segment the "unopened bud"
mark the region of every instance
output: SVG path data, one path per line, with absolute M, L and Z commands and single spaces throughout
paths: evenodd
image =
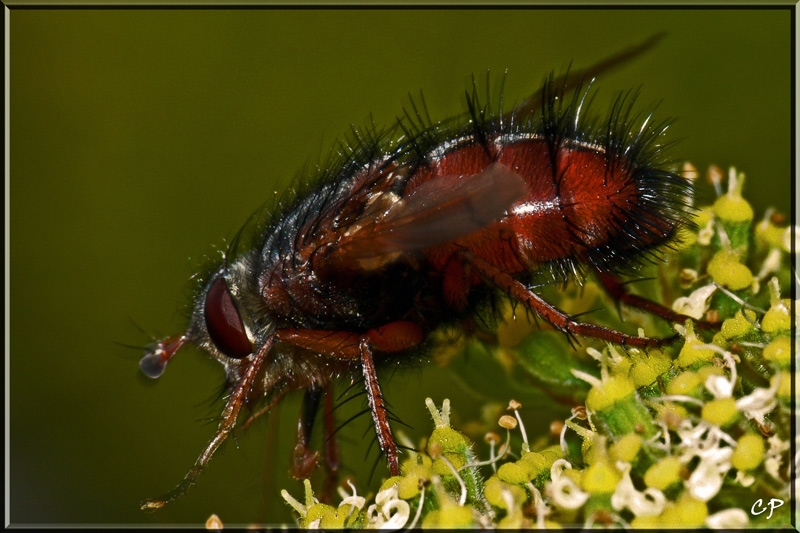
M 485 434 L 484 438 L 485 442 L 489 443 L 490 444 L 495 444 L 495 445 L 499 443 L 501 439 L 500 435 L 495 432 L 491 431 Z
M 504 415 L 499 418 L 498 424 L 502 427 L 509 430 L 516 428 L 518 424 L 517 419 L 512 416 L 508 415 Z
M 223 524 L 220 518 L 216 514 L 212 514 L 207 520 L 205 524 L 206 530 L 211 531 L 218 531 L 223 529 Z

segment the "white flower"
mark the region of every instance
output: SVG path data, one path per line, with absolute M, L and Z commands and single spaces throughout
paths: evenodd
M 706 525 L 712 529 L 724 529 L 728 530 L 743 529 L 749 525 L 749 521 L 747 513 L 741 509 L 736 508 L 732 508 L 714 514 L 707 517 L 705 521 Z
M 673 304 L 673 310 L 681 314 L 697 319 L 702 319 L 705 313 L 708 309 L 710 298 L 717 288 L 713 283 L 699 288 L 694 291 L 687 297 L 681 297 L 675 300 Z
M 350 497 L 343 494 L 343 498 L 339 506 L 340 507 L 347 505 L 351 505 L 360 511 L 366 503 L 366 499 L 357 495 L 356 487 L 352 483 L 348 478 L 347 482 L 353 491 L 353 493 Z
M 768 275 L 779 270 L 781 262 L 781 252 L 776 248 L 772 248 L 767 257 L 764 261 L 760 270 L 756 278 L 759 280 L 763 280 Z
M 301 503 L 289 494 L 287 490 L 282 490 L 281 494 L 285 501 L 300 515 L 301 519 L 305 519 L 308 513 L 308 509 L 319 501 L 313 496 L 311 484 L 309 479 L 305 479 L 303 482 L 304 484 L 305 498 L 305 504 Z
M 779 472 L 782 461 L 782 456 L 785 451 L 789 449 L 790 445 L 789 443 L 780 439 L 777 435 L 774 435 L 768 439 L 769 448 L 766 453 L 764 463 L 766 472 L 776 479 L 781 480 L 780 474 Z
M 396 530 L 402 528 L 408 521 L 410 514 L 410 508 L 408 503 L 403 500 L 398 498 L 398 489 L 396 484 L 378 493 L 375 498 L 375 504 L 370 505 L 367 512 L 368 521 L 371 528 Z
M 534 507 L 536 511 L 537 523 L 536 522 L 537 529 L 546 529 L 545 521 L 545 517 L 550 514 L 550 510 L 545 503 L 539 490 L 530 482 L 526 484 L 532 495 Z
M 676 430 L 681 440 L 677 447 L 680 461 L 684 464 L 688 464 L 695 456 L 700 458 L 700 462 L 696 467 L 685 484 L 690 494 L 695 498 L 702 501 L 708 501 L 719 492 L 723 482 L 723 478 L 731 467 L 731 458 L 736 442 L 732 437 L 723 431 L 717 426 L 701 419 L 695 426 L 686 418 Z M 723 441 L 730 446 L 721 447 Z
M 795 245 L 794 250 L 800 249 L 800 228 L 797 226 L 788 226 L 784 232 L 782 238 L 782 242 L 785 252 L 791 252 L 792 248 L 792 234 L 796 235 L 795 236 Z
M 696 499 L 707 502 L 717 494 L 721 488 L 724 476 L 731 467 L 730 459 L 733 453 L 733 448 L 729 447 L 717 448 L 716 453 L 705 455 L 692 473 L 686 484 L 689 493 Z
M 693 425 L 689 419 L 684 419 L 676 431 L 681 439 L 681 441 L 678 445 L 678 450 L 681 454 L 680 460 L 684 463 L 688 463 L 695 456 L 702 458 L 709 456 L 716 457 L 719 452 L 721 440 L 724 440 L 732 446 L 736 446 L 736 441 L 717 426 L 704 420 L 698 421 L 697 425 Z
M 736 407 L 745 414 L 748 418 L 753 419 L 761 425 L 765 424 L 765 415 L 771 412 L 777 405 L 776 395 L 781 382 L 781 375 L 779 372 L 769 388 L 757 388 L 749 395 L 741 398 L 736 401 Z
M 698 235 L 697 240 L 699 244 L 706 246 L 710 244 L 714 233 L 715 222 L 713 218 L 706 224 L 706 226 L 698 231 Z
M 620 511 L 627 507 L 636 516 L 656 516 L 660 515 L 664 508 L 666 499 L 663 493 L 659 490 L 651 487 L 642 492 L 636 490 L 630 476 L 631 464 L 626 462 L 618 461 L 616 464 L 618 470 L 622 471 L 623 476 L 611 498 L 611 504 L 615 510 Z
M 780 385 L 780 374 L 777 374 L 778 378 L 774 380 L 769 388 L 757 388 L 750 394 L 735 401 L 736 408 L 744 414 L 747 418 L 756 420 L 761 425 L 765 424 L 764 417 L 777 406 L 776 394 Z M 721 354 L 725 364 L 730 369 L 730 377 L 715 375 L 710 375 L 706 380 L 704 386 L 717 398 L 731 398 L 737 377 L 736 361 L 731 353 L 715 345 L 704 344 L 695 347 L 699 349 L 709 349 Z
M 755 477 L 749 474 L 748 474 L 741 470 L 737 470 L 736 477 L 736 481 L 744 487 L 748 487 L 752 485 L 755 481 Z
M 728 398 L 732 397 L 734 387 L 737 380 L 737 374 L 736 361 L 732 353 L 714 344 L 703 344 L 695 346 L 696 349 L 702 349 L 711 350 L 723 356 L 724 363 L 730 371 L 730 377 L 723 375 L 709 375 L 704 384 L 707 389 L 716 398 Z
M 555 505 L 565 509 L 576 509 L 582 506 L 589 498 L 589 494 L 581 490 L 570 477 L 561 474 L 567 469 L 571 469 L 570 463 L 562 458 L 553 463 L 551 470 L 551 482 L 547 482 L 546 491 Z
M 302 517 L 303 517 L 307 514 L 307 510 L 305 506 L 298 501 L 293 497 L 285 489 L 281 491 L 282 497 L 286 500 L 289 505 Z

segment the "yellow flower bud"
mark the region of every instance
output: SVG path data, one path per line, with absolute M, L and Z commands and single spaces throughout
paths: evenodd
M 713 207 L 715 212 L 720 219 L 726 222 L 739 223 L 744 223 L 752 221 L 754 214 L 753 209 L 748 202 L 740 196 L 734 196 L 727 194 L 717 198 Z
M 685 492 L 675 505 L 666 508 L 660 518 L 662 528 L 670 528 L 678 526 L 694 526 L 698 527 L 703 526 L 708 514 L 708 509 L 705 503 L 699 500 L 694 499 Z
M 335 513 L 336 509 L 332 506 L 327 504 L 321 503 L 317 503 L 308 508 L 307 516 L 303 520 L 304 524 L 307 526 L 316 520 L 324 517 L 329 514 Z
M 497 471 L 497 476 L 504 482 L 516 485 L 521 485 L 526 483 L 532 479 L 531 470 L 530 468 L 523 464 L 518 464 L 521 462 L 509 462 L 501 465 Z
M 731 459 L 731 464 L 736 468 L 740 470 L 752 470 L 759 466 L 763 460 L 765 447 L 763 439 L 760 435 L 752 434 L 746 434 L 739 439 Z
M 632 462 L 635 458 L 641 448 L 642 438 L 634 432 L 623 437 L 609 448 L 609 454 L 612 459 L 616 461 Z
M 435 475 L 446 476 L 452 476 L 453 472 L 443 459 L 446 458 L 457 472 L 466 462 L 466 457 L 462 454 L 451 452 L 445 452 L 440 457 L 433 461 L 431 468 L 431 473 Z
M 662 459 L 650 467 L 644 475 L 644 481 L 647 486 L 663 491 L 670 485 L 680 480 L 680 476 L 681 464 L 678 458 L 670 456 Z
M 319 524 L 319 528 L 324 530 L 341 529 L 345 528 L 350 529 L 359 524 L 360 520 L 360 516 L 358 510 L 351 505 L 345 504 L 322 516 Z
M 788 368 L 791 361 L 791 343 L 788 337 L 781 336 L 775 339 L 763 349 L 763 356 L 766 360 L 774 363 L 784 368 Z
M 724 321 L 721 327 L 721 332 L 725 339 L 729 339 L 742 336 L 751 331 L 755 328 L 754 323 L 756 319 L 756 314 L 750 310 L 745 311 L 747 319 L 740 309 L 733 318 L 728 319 Z M 749 322 L 747 318 L 751 319 Z
M 782 227 L 774 224 L 768 219 L 757 224 L 755 227 L 754 235 L 756 242 L 765 247 L 771 247 L 782 248 L 783 242 L 783 236 L 787 226 Z
M 711 365 L 707 365 L 700 368 L 696 371 L 701 383 L 705 383 L 705 382 L 709 376 L 714 375 L 720 376 L 724 374 L 724 370 L 719 367 Z
M 392 476 L 383 482 L 380 487 L 379 492 L 383 491 L 392 487 L 399 484 L 403 480 L 403 476 Z
M 423 467 L 427 468 L 432 464 L 432 460 L 428 455 L 419 454 L 415 456 L 417 457 L 407 459 L 401 463 L 401 475 L 407 475 L 411 472 L 418 467 Z M 389 487 L 382 487 L 381 490 L 382 490 Z
M 524 452 L 518 463 L 525 466 L 529 471 L 532 479 L 549 470 L 555 460 L 556 459 L 551 460 L 541 453 L 535 452 Z
M 422 524 L 423 528 L 463 528 L 473 525 L 473 513 L 471 507 L 464 507 L 451 503 L 447 505 L 443 505 L 440 509 L 430 512 L 426 517 Z
M 744 265 L 740 262 L 738 257 L 733 251 L 727 250 L 721 250 L 715 254 L 709 263 L 707 269 L 708 274 L 718 283 L 732 290 L 741 290 L 747 288 L 752 284 L 753 278 L 752 272 Z
M 709 422 L 717 425 L 721 427 L 725 427 L 735 421 L 739 413 L 737 409 L 733 398 L 722 398 L 708 401 L 703 407 L 701 413 L 702 418 Z
M 648 515 L 638 516 L 634 517 L 630 524 L 633 529 L 657 529 L 660 524 L 660 518 L 656 516 Z
M 761 323 L 762 329 L 765 333 L 775 333 L 781 331 L 787 331 L 790 329 L 791 323 L 789 315 L 790 303 L 790 299 L 784 299 L 779 304 L 771 306 L 763 318 Z
M 711 350 L 707 349 L 699 349 L 694 347 L 703 343 L 695 338 L 696 339 L 687 340 L 681 350 L 675 362 L 675 364 L 679 367 L 685 368 L 693 365 L 696 363 L 710 361 L 713 357 L 715 353 Z
M 438 427 L 434 429 L 428 442 L 428 452 L 430 453 L 431 446 L 437 445 L 441 446 L 441 452 L 447 452 L 464 453 L 470 442 L 468 438 L 458 431 L 449 427 Z
M 724 222 L 737 223 L 747 223 L 753 220 L 754 214 L 753 209 L 747 201 L 742 197 L 742 192 L 746 175 L 742 173 L 737 173 L 732 168 L 729 174 L 729 191 L 725 194 L 717 198 L 713 205 L 713 209 L 717 216 Z
M 592 387 L 587 396 L 586 403 L 586 407 L 592 411 L 601 411 L 610 408 L 616 402 L 634 393 L 635 389 L 633 382 L 627 376 L 612 376 L 600 385 Z
M 648 353 L 634 356 L 634 363 L 630 371 L 629 376 L 633 379 L 634 384 L 637 388 L 649 385 L 655 382 L 659 376 L 670 369 L 672 365 L 672 359 L 660 350 L 652 350 Z
M 506 500 L 504 497 L 504 492 L 509 491 L 511 498 L 514 502 L 521 502 L 525 500 L 526 494 L 525 490 L 521 487 L 515 485 L 511 485 L 504 482 L 495 474 L 489 478 L 484 487 L 484 495 L 486 499 L 492 506 L 508 510 Z
M 702 383 L 698 374 L 690 371 L 684 371 L 671 380 L 667 386 L 667 393 L 670 395 L 692 395 L 698 392 Z
M 776 394 L 778 398 L 789 401 L 791 398 L 791 382 L 793 374 L 787 371 L 781 371 L 770 378 L 770 386 L 774 386 L 776 380 L 780 378 L 780 383 Z
M 429 479 L 433 474 L 431 467 L 427 465 L 420 464 L 411 469 L 398 483 L 398 497 L 405 500 L 411 499 L 417 496 L 420 491 L 420 483 L 422 479 Z M 449 470 L 445 475 L 453 475 Z
M 613 493 L 616 489 L 617 485 L 621 478 L 620 473 L 606 461 L 599 461 L 584 470 L 582 478 L 582 485 L 584 490 L 591 494 L 602 494 Z

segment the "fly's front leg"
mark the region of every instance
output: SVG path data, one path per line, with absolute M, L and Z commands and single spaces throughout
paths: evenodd
M 398 321 L 371 330 L 360 339 L 359 347 L 364 378 L 367 391 L 369 405 L 378 438 L 378 442 L 382 451 L 387 458 L 389 468 L 392 476 L 400 475 L 398 452 L 396 443 L 389 422 L 389 414 L 380 388 L 374 363 L 372 350 L 373 346 L 381 351 L 394 352 L 406 350 L 420 344 L 425 336 L 421 327 L 415 323 L 402 321 Z
M 422 344 L 425 334 L 421 327 L 416 323 L 407 321 L 395 321 L 370 330 L 364 334 L 349 332 L 287 328 L 276 331 L 275 336 L 277 340 L 339 359 L 348 359 L 360 362 L 367 392 L 368 403 L 376 431 L 381 451 L 386 455 L 390 471 L 393 476 L 400 473 L 397 446 L 389 422 L 390 418 L 377 376 L 373 354 L 373 350 L 380 352 L 401 352 Z M 300 425 L 298 431 L 298 441 L 302 434 Z M 337 452 L 331 456 L 339 457 Z M 331 416 L 331 429 L 333 425 Z
M 398 452 L 395 440 L 389 422 L 388 412 L 385 404 L 375 368 L 369 340 L 365 337 L 361 341 L 360 345 L 362 365 L 369 405 L 376 431 L 381 451 L 386 455 L 391 475 L 396 476 L 400 474 Z
M 624 346 L 639 348 L 653 348 L 662 346 L 673 341 L 675 337 L 663 339 L 631 336 L 605 327 L 579 322 L 543 299 L 511 276 L 476 256 L 465 253 L 464 258 L 485 281 L 502 290 L 566 334 L 597 338 L 603 340 Z
M 213 437 L 179 485 L 162 497 L 145 500 L 141 505 L 141 510 L 152 510 L 161 508 L 170 502 L 185 494 L 188 489 L 195 484 L 198 477 L 207 465 L 214 453 L 234 429 L 239 414 L 258 372 L 273 346 L 275 338 L 271 336 L 258 350 L 252 357 L 246 370 L 229 397 L 217 430 Z

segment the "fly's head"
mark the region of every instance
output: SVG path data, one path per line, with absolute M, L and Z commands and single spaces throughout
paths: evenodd
M 140 363 L 141 371 L 151 379 L 160 377 L 169 361 L 184 344 L 191 343 L 205 351 L 224 365 L 230 383 L 237 382 L 244 362 L 264 343 L 275 329 L 259 304 L 258 292 L 248 257 L 244 257 L 217 270 L 204 282 L 195 299 L 188 330 L 183 334 L 161 340 L 149 346 Z

